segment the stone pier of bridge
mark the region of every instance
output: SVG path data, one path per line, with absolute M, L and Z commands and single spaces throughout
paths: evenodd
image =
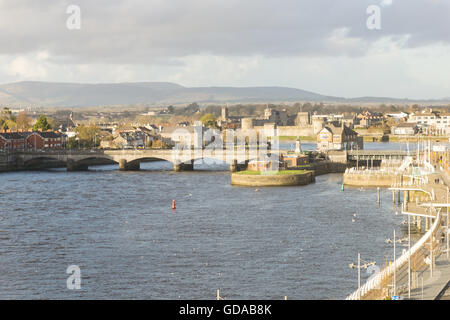
M 190 163 L 175 162 L 173 165 L 174 170 L 175 172 L 186 171 L 193 171 L 194 169 L 194 160 L 191 160 Z
M 136 160 L 132 161 L 128 161 L 125 159 L 120 159 L 119 162 L 119 170 L 122 171 L 136 171 L 140 170 L 140 161 Z
M 66 165 L 68 173 L 69 172 L 80 171 L 84 171 L 88 170 L 88 164 L 86 163 L 81 163 L 76 161 L 72 159 L 67 159 Z

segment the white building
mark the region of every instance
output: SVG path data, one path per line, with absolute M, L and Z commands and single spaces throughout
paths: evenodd
M 405 123 L 401 123 L 396 126 L 391 128 L 391 133 L 395 135 L 414 135 L 418 132 L 417 123 L 407 122 Z
M 428 134 L 447 135 L 450 133 L 450 113 L 442 113 L 434 112 L 430 109 L 429 111 L 411 114 L 408 119 L 408 123 L 417 123 L 418 127 L 422 128 L 423 132 Z

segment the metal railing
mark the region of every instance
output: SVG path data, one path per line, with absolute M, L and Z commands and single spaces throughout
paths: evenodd
M 440 209 L 432 226 L 410 249 L 403 254 L 392 264 L 388 266 L 368 280 L 365 284 L 348 296 L 347 295 L 346 300 L 361 300 L 371 294 L 371 298 L 381 299 L 385 296 L 382 291 L 383 283 L 390 281 L 394 273 L 394 269 L 398 270 L 406 263 L 408 263 L 408 258 L 420 253 L 420 252 L 428 241 L 430 241 L 430 237 L 434 237 L 435 233 L 439 230 L 441 215 L 440 217 Z

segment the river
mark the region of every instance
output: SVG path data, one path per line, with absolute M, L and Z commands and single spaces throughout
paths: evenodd
M 381 207 L 377 205 L 375 189 L 347 188 L 341 192 L 342 174 L 332 174 L 316 177 L 316 183 L 304 187 L 256 188 L 231 187 L 229 173 L 217 169 L 227 169 L 227 165 L 212 167 L 196 165 L 198 171 L 174 173 L 169 162 L 142 163 L 140 172 L 120 172 L 115 165 L 94 167 L 87 172 L 67 172 L 63 169 L 0 174 L 0 299 L 214 299 L 218 288 L 225 299 L 282 299 L 285 295 L 290 299 L 342 299 L 357 287 L 357 271 L 348 265 L 357 262 L 357 252 L 365 261 L 376 261 L 381 268 L 386 262 L 386 254 L 392 253 L 392 246 L 385 243 L 395 227 L 399 233 L 403 216 L 394 214 L 399 208 L 393 208 L 391 194 L 387 189 L 381 192 Z M 69 290 L 66 286 L 68 265 L 77 265 L 81 271 L 81 290 Z M 363 282 L 370 275 L 362 269 Z M 170 209 L 175 198 L 177 209 Z

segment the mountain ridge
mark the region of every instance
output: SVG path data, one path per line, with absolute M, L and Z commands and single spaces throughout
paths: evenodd
M 147 104 L 152 105 L 200 103 L 230 103 L 285 102 L 308 101 L 317 102 L 356 103 L 393 103 L 434 102 L 440 103 L 447 100 L 437 99 L 433 100 L 429 99 L 418 100 L 383 97 L 369 97 L 347 98 L 330 96 L 295 88 L 278 86 L 235 87 L 229 86 L 187 87 L 171 82 L 133 82 L 111 83 L 86 83 L 62 82 L 20 81 L 22 82 L 9 83 L 0 85 L 0 105 L 55 107 L 82 107 Z

